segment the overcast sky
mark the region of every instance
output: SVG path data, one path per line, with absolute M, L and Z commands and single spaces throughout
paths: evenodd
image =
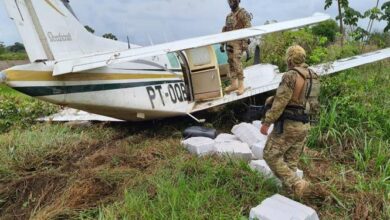
M 119 38 L 123 40 L 129 35 L 132 43 L 136 43 L 142 45 L 147 45 L 151 42 L 158 43 L 182 39 L 192 37 L 212 34 L 220 32 L 225 20 L 225 16 L 230 10 L 226 0 L 111 0 L 71 0 L 71 4 L 74 10 L 83 24 L 93 27 L 99 35 L 109 32 L 113 33 Z M 324 12 L 324 0 L 241 0 L 243 6 L 254 15 L 253 25 L 261 25 L 268 20 L 272 20 L 283 21 L 312 15 L 315 12 Z M 13 23 L 8 17 L 3 1 L 0 1 L 0 40 L 8 45 L 21 40 Z M 377 0 L 350 0 L 351 6 L 357 10 L 363 12 L 375 6 Z M 337 8 L 334 4 L 326 13 L 328 13 L 335 17 L 337 13 Z M 383 30 L 385 24 L 376 23 L 375 30 Z M 362 21 L 361 26 L 366 28 L 368 21 Z M 381 5 L 388 0 L 379 0 Z

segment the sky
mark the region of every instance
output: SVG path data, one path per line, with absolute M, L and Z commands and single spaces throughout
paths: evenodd
M 96 30 L 96 34 L 101 35 L 105 33 L 113 33 L 121 40 L 125 41 L 128 35 L 131 42 L 141 45 L 147 45 L 161 43 L 193 37 L 214 34 L 220 32 L 224 24 L 226 15 L 230 10 L 226 0 L 113 0 L 70 0 L 71 4 L 80 21 L 85 25 L 89 25 Z M 322 12 L 327 13 L 335 17 L 337 14 L 337 6 L 333 5 L 330 9 L 324 12 L 324 0 L 241 0 L 241 6 L 254 15 L 253 25 L 262 25 L 268 20 L 273 20 L 282 21 L 309 16 L 316 12 Z M 15 26 L 8 16 L 3 1 L 0 1 L 0 41 L 8 45 L 21 41 Z M 351 7 L 362 12 L 375 6 L 377 0 L 350 0 Z M 385 24 L 376 22 L 374 29 L 380 31 L 384 29 Z M 366 29 L 368 21 L 363 21 L 359 24 Z M 388 0 L 379 0 L 381 5 Z

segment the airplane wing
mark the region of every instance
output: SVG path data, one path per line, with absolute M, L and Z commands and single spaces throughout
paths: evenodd
M 278 68 L 275 66 L 269 64 L 261 65 L 261 64 L 246 68 L 244 71 L 245 77 L 245 85 L 250 87 L 243 95 L 239 96 L 234 93 L 227 95 L 220 99 L 199 103 L 197 103 L 191 113 L 197 112 L 246 98 L 271 91 L 277 89 L 281 81 L 283 74 L 277 72 Z M 390 47 L 385 49 L 340 60 L 334 62 L 321 64 L 310 67 L 318 74 L 322 76 L 330 75 L 342 71 L 352 68 L 379 61 L 389 59 L 390 57 Z
M 147 57 L 161 55 L 166 53 L 179 51 L 211 45 L 226 42 L 260 36 L 263 35 L 285 30 L 296 28 L 318 23 L 330 19 L 330 16 L 322 13 L 317 13 L 310 17 L 271 24 L 244 29 L 207 36 L 194 38 L 156 45 L 131 49 L 122 51 L 93 54 L 87 56 L 72 58 L 73 59 L 58 60 L 55 65 L 53 75 L 55 76 L 68 73 L 77 72 L 103 67 L 108 65 L 126 62 Z
M 243 95 L 238 96 L 234 93 L 227 95 L 220 99 L 197 103 L 191 111 L 190 113 L 194 113 L 225 104 L 267 92 L 277 89 L 278 86 L 282 78 L 283 74 L 278 72 L 278 67 L 268 64 L 261 64 L 249 67 L 244 70 L 245 76 L 245 84 L 250 87 Z M 390 48 L 385 49 L 369 53 L 348 58 L 329 63 L 322 64 L 310 67 L 320 75 L 324 76 L 348 69 L 366 64 L 371 63 L 390 58 Z M 101 121 L 120 122 L 121 120 L 73 109 L 66 109 L 61 112 L 50 116 L 38 119 L 38 121 L 55 121 L 59 122 L 70 121 Z

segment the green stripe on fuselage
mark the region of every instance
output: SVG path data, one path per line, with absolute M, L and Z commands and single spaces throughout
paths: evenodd
M 149 86 L 158 85 L 185 82 L 181 80 L 172 80 L 170 81 L 160 81 L 142 82 L 122 83 L 106 84 L 102 84 L 92 85 L 94 84 L 86 85 L 62 86 L 46 86 L 24 87 L 13 87 L 13 89 L 33 97 L 59 95 L 77 93 L 93 92 L 111 90 L 123 89 Z

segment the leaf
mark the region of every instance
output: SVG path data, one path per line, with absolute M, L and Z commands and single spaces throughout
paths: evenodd
M 325 5 L 324 9 L 326 10 L 327 9 L 333 4 L 333 0 L 325 0 Z

